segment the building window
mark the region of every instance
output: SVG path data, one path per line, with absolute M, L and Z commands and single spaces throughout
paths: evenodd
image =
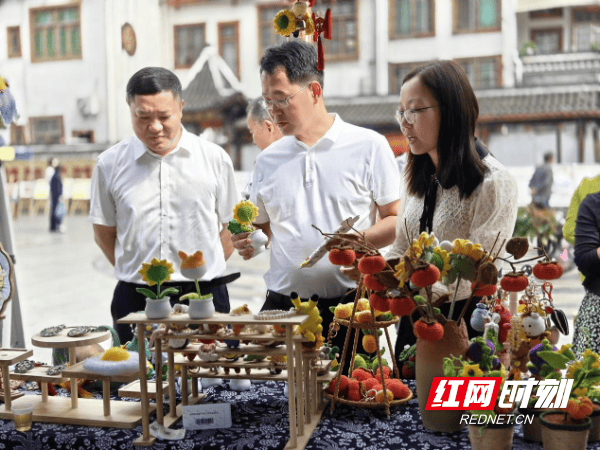
M 462 59 L 456 60 L 464 69 L 468 77 L 473 89 L 487 89 L 501 87 L 501 56 L 490 57 L 469 59 Z
M 333 61 L 354 59 L 358 58 L 358 39 L 357 0 L 323 0 L 313 7 L 314 12 L 324 14 L 327 9 L 331 9 L 332 21 L 332 40 L 322 39 L 325 59 L 325 63 Z M 264 50 L 268 47 L 285 41 L 285 38 L 275 34 L 273 20 L 280 10 L 290 8 L 290 3 L 275 3 L 271 4 L 258 6 L 260 42 L 259 57 L 263 56 Z
M 8 58 L 14 58 L 21 57 L 21 49 L 20 28 L 18 25 L 13 27 L 8 27 L 7 30 Z
M 239 45 L 239 22 L 229 22 L 227 23 L 219 23 L 218 26 L 219 50 L 219 54 L 232 70 L 238 79 L 240 78 L 240 68 Z
M 74 143 L 94 143 L 95 141 L 95 134 L 94 130 L 73 130 L 72 135 Z
M 73 6 L 30 8 L 30 20 L 31 40 L 32 62 L 55 60 L 80 59 L 82 55 L 81 42 L 80 15 L 80 4 Z
M 11 122 L 10 133 L 11 145 L 26 145 L 25 132 L 25 127 L 17 125 Z
M 453 0 L 454 26 L 454 33 L 461 33 L 499 31 L 501 22 L 500 13 L 500 9 L 501 5 L 500 0 Z
M 435 35 L 435 4 L 434 0 L 392 0 L 390 3 L 390 38 L 423 37 Z
M 31 144 L 60 144 L 64 143 L 64 135 L 63 116 L 48 116 L 46 117 L 30 117 Z
M 589 51 L 592 49 L 597 50 L 600 46 L 600 11 L 598 7 L 589 7 L 585 8 L 573 9 L 573 39 L 576 51 Z
M 190 68 L 197 59 L 205 45 L 205 24 L 187 24 L 185 25 L 178 25 L 174 26 L 175 65 L 175 68 L 180 69 Z
M 546 19 L 561 18 L 563 15 L 563 8 L 553 8 L 541 10 L 535 10 L 529 12 L 529 18 L 534 20 L 537 19 Z
M 420 66 L 427 64 L 429 61 L 423 62 L 416 62 L 397 64 L 389 64 L 389 95 L 398 95 L 404 79 L 407 74 L 414 69 Z
M 537 45 L 536 53 L 541 54 L 555 54 L 562 51 L 562 28 L 555 28 L 551 29 L 537 29 L 531 30 L 531 40 Z

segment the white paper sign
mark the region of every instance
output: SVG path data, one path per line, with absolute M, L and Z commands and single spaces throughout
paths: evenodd
M 190 430 L 224 428 L 228 428 L 232 426 L 231 411 L 231 405 L 228 403 L 218 403 L 214 404 L 209 404 L 186 406 L 182 406 L 183 416 L 183 425 L 185 429 Z

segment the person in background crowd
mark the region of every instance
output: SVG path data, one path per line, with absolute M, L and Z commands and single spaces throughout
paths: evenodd
M 254 144 L 262 151 L 268 147 L 272 143 L 282 137 L 282 133 L 272 120 L 261 97 L 251 101 L 247 109 L 247 126 L 249 131 L 252 136 Z M 245 199 L 248 199 L 251 186 L 254 168 L 249 176 L 249 181 L 242 194 Z
M 63 185 L 61 177 L 60 165 L 58 163 L 55 157 L 53 163 L 54 171 L 50 180 L 50 200 L 51 204 L 50 209 L 50 232 L 64 232 L 64 228 L 62 224 L 62 221 L 64 217 L 64 204 L 61 205 L 60 199 L 63 193 Z M 54 161 L 56 161 L 56 165 L 54 167 Z
M 517 214 L 517 184 L 513 177 L 487 150 L 474 136 L 479 109 L 477 100 L 467 77 L 460 65 L 452 61 L 438 61 L 413 69 L 403 80 L 396 117 L 403 133 L 409 141 L 410 151 L 404 177 L 405 192 L 398 216 L 395 241 L 386 258 L 403 257 L 413 239 L 424 231 L 433 232 L 439 241 L 453 241 L 458 238 L 467 239 L 490 250 L 499 232 L 499 243 L 512 236 Z M 401 319 L 395 350 L 395 355 L 400 355 L 405 346 L 417 342 L 408 316 Z M 457 319 L 471 293 L 470 282 L 462 281 L 457 291 L 453 319 Z M 470 327 L 469 320 L 478 300 L 473 298 L 465 315 L 470 338 L 479 334 Z M 441 312 L 448 318 L 450 302 L 441 305 Z M 443 287 L 433 286 L 437 291 Z M 450 293 L 456 290 L 451 286 Z
M 544 154 L 544 163 L 537 167 L 529 183 L 529 186 L 531 190 L 532 200 L 536 207 L 544 209 L 549 208 L 549 200 L 552 194 L 553 176 L 552 165 L 554 161 L 554 155 L 551 151 Z
M 118 280 L 111 307 L 114 325 L 122 342 L 130 341 L 132 333 L 128 325 L 116 324 L 117 320 L 132 312 L 144 310 L 145 298 L 135 290 L 144 286 L 139 271 L 143 264 L 155 259 L 172 261 L 174 270 L 170 283 L 163 283 L 164 287 L 179 287 L 179 294 L 197 291 L 194 282 L 181 276 L 179 250 L 192 254 L 198 250 L 202 251 L 207 270 L 200 282 L 201 294 L 211 294 L 217 311 L 227 313 L 230 308 L 228 292 L 222 275 L 226 267 L 226 260 L 233 251 L 227 224 L 233 217 L 233 210 L 238 200 L 232 161 L 223 149 L 186 131 L 181 124 L 183 104 L 181 83 L 173 73 L 163 68 L 147 67 L 136 72 L 129 80 L 126 91 L 135 135 L 122 141 L 101 154 L 95 166 L 92 179 L 90 220 L 93 224 L 95 240 L 113 266 Z M 172 296 L 171 303 L 179 302 L 178 296 Z
M 582 282 L 586 292 L 576 317 L 573 338 L 573 350 L 580 355 L 586 349 L 590 349 L 594 352 L 600 352 L 600 322 L 598 318 L 600 314 L 600 191 L 587 195 L 582 201 L 578 211 L 575 229 L 575 262 L 579 270 L 585 278 Z
M 323 319 L 323 333 L 326 340 L 333 314 L 328 307 L 354 300 L 355 293 L 347 293 L 357 285 L 325 257 L 311 268 L 300 268 L 302 263 L 322 244 L 324 237 L 313 225 L 325 232 L 333 232 L 348 218 L 360 216 L 355 228 L 364 232 L 367 240 L 376 247 L 384 247 L 394 240 L 394 226 L 399 200 L 399 176 L 393 153 L 385 137 L 376 132 L 345 123 L 338 114 L 328 114 L 323 97 L 323 72 L 317 69 L 317 50 L 312 46 L 297 39 L 268 49 L 262 57 L 260 67 L 263 97 L 271 117 L 284 136 L 258 155 L 249 198 L 260 210 L 254 224 L 271 238 L 270 267 L 264 278 L 268 289 L 263 310 L 287 310 L 291 308 L 290 294 L 295 291 L 304 301 L 316 293 L 319 297 L 318 307 Z M 233 236 L 234 245 L 246 260 L 254 255 L 247 233 Z M 332 343 L 342 350 L 345 336 L 341 332 Z M 376 221 L 377 212 L 382 219 Z

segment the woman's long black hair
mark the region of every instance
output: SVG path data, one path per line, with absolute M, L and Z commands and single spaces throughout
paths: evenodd
M 440 124 L 437 149 L 438 153 L 439 168 L 437 172 L 429 155 L 414 155 L 409 152 L 406 172 L 409 193 L 418 197 L 424 197 L 435 173 L 444 190 L 458 185 L 461 198 L 468 198 L 482 181 L 488 169 L 476 152 L 474 132 L 479 112 L 478 102 L 466 74 L 460 65 L 453 61 L 436 61 L 414 69 L 403 79 L 403 84 L 417 76 L 429 90 L 437 101 L 440 108 Z

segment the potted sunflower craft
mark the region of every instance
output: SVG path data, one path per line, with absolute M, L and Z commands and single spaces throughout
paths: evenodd
M 249 232 L 250 233 L 248 237 L 251 241 L 250 245 L 254 251 L 254 256 L 264 251 L 268 242 L 268 238 L 262 230 L 253 228 L 252 222 L 258 215 L 258 208 L 250 201 L 245 200 L 238 203 L 233 209 L 234 219 L 230 221 L 227 228 L 233 234 L 237 234 Z
M 172 273 L 174 273 L 173 264 L 166 260 L 159 260 L 155 258 L 149 263 L 143 263 L 141 268 L 138 272 L 142 277 L 142 281 L 146 282 L 149 286 L 157 286 L 156 292 L 146 288 L 136 288 L 137 292 L 146 296 L 146 306 L 145 310 L 146 316 L 150 319 L 160 319 L 167 318 L 171 312 L 170 298 L 166 295 L 179 293 L 178 289 L 171 287 L 161 291 L 161 286 L 164 282 L 168 282 Z
M 196 292 L 189 293 L 181 296 L 179 300 L 189 300 L 189 306 L 188 313 L 191 319 L 203 319 L 212 317 L 215 312 L 212 293 L 201 295 L 198 279 L 202 277 L 206 272 L 206 265 L 201 251 L 196 251 L 193 255 L 188 255 L 183 251 L 179 251 L 178 255 L 181 259 L 180 269 L 183 276 L 189 279 L 194 279 L 196 286 Z

